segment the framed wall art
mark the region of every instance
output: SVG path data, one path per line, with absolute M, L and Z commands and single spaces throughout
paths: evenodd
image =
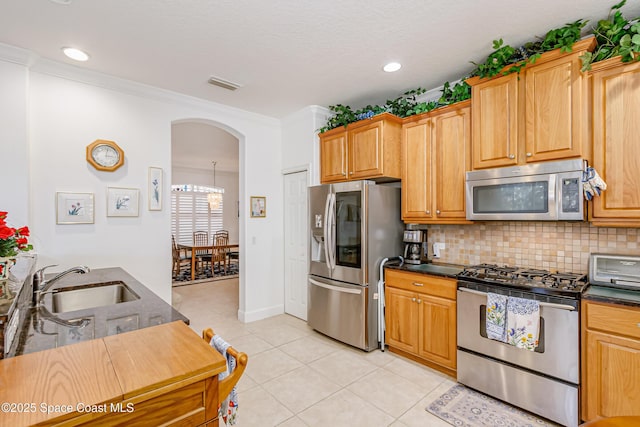
M 107 190 L 107 217 L 137 217 L 139 214 L 139 189 L 130 188 L 108 187 Z
M 156 167 L 149 167 L 148 180 L 148 209 L 151 211 L 158 211 L 162 210 L 163 182 L 163 169 Z
M 250 199 L 251 217 L 266 217 L 266 197 L 260 196 L 251 196 Z
M 90 224 L 94 223 L 94 193 L 89 193 L 56 192 L 56 224 Z

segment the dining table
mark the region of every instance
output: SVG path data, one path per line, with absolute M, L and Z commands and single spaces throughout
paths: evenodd
M 206 253 L 211 253 L 213 245 L 209 244 L 209 245 L 178 243 L 178 249 L 190 251 L 191 255 L 191 280 L 195 280 L 195 269 L 198 251 L 209 251 Z M 217 245 L 214 247 L 221 249 L 235 249 L 239 248 L 239 243 L 233 244 L 221 245 Z M 202 254 L 202 252 L 199 253 Z

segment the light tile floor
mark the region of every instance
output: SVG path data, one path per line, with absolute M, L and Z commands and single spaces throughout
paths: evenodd
M 211 327 L 237 349 L 249 355 L 248 367 L 238 385 L 239 407 L 237 427 L 257 426 L 262 427 L 336 426 L 450 427 L 447 423 L 424 410 L 427 405 L 455 384 L 453 378 L 388 352 L 376 350 L 369 353 L 344 345 L 312 330 L 304 321 L 289 315 L 281 315 L 251 323 L 242 323 L 237 320 L 238 300 L 238 278 L 173 288 L 174 307 L 190 319 L 192 328 L 200 334 L 204 328 Z

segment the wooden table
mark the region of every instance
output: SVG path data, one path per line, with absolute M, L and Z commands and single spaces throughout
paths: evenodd
M 182 321 L 177 321 L 121 334 L 0 360 L 0 402 L 6 403 L 0 415 L 0 427 L 13 427 L 37 425 L 74 426 L 85 423 L 96 425 L 162 425 L 166 424 L 199 425 L 206 423 L 217 427 L 218 374 L 226 369 L 225 359 Z
M 178 249 L 185 249 L 191 251 L 191 280 L 195 280 L 195 268 L 197 256 L 196 255 L 196 251 L 205 250 L 209 251 L 207 253 L 211 252 L 213 245 L 211 244 L 207 245 L 185 244 L 178 244 Z M 239 244 L 235 244 L 221 245 L 216 245 L 216 248 L 226 249 L 230 249 L 239 248 Z

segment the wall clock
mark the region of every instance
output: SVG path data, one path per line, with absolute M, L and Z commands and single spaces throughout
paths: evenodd
M 124 151 L 113 141 L 98 139 L 87 146 L 86 153 L 86 159 L 92 166 L 98 170 L 111 172 L 114 171 L 124 164 Z

